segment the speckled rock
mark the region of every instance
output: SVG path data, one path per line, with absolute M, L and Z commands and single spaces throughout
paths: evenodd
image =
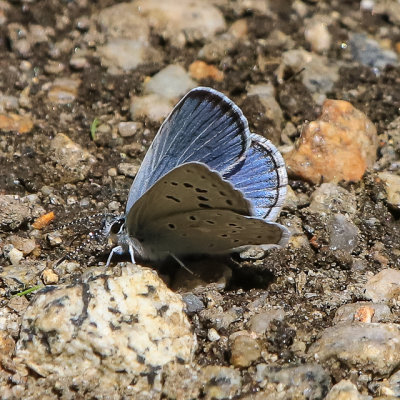
M 151 376 L 153 381 L 163 366 L 170 362 L 186 363 L 191 360 L 196 344 L 196 340 L 186 316 L 183 311 L 183 304 L 179 297 L 169 290 L 152 270 L 134 265 L 128 264 L 120 277 L 112 277 L 100 276 L 87 282 L 68 286 L 48 287 L 38 293 L 24 314 L 20 338 L 17 344 L 16 356 L 42 377 L 56 374 L 58 378 L 73 378 L 77 383 L 96 378 L 101 386 L 113 385 L 121 376 L 131 380 L 136 376 Z
M 155 33 L 168 40 L 173 46 L 182 47 L 186 42 L 190 42 L 207 39 L 213 36 L 218 32 L 226 29 L 226 24 L 222 13 L 210 2 L 206 1 L 199 3 L 193 0 L 182 0 L 178 3 L 173 0 L 165 0 L 161 2 L 157 0 L 139 0 L 134 3 L 143 19 L 148 20 Z
M 144 90 L 145 94 L 155 94 L 163 97 L 169 100 L 177 100 L 191 89 L 198 85 L 189 77 L 189 75 L 181 65 L 169 65 L 156 74 L 144 84 Z
M 165 368 L 166 378 L 163 387 L 163 394 L 169 399 L 186 400 L 199 399 L 201 387 L 203 382 L 199 379 L 201 375 L 199 368 L 196 369 L 188 365 L 180 365 L 173 363 L 175 364 L 168 364 Z
M 241 378 L 240 373 L 238 370 L 227 367 L 219 366 L 206 366 L 201 371 L 202 375 L 200 379 L 203 381 L 203 389 L 206 400 L 217 400 L 231 398 L 237 394 L 241 386 Z
M 322 213 L 327 214 L 340 212 L 353 215 L 357 212 L 357 203 L 355 195 L 347 190 L 333 183 L 323 183 L 321 186 L 317 187 L 311 196 L 311 202 L 308 210 L 313 213 Z
M 17 228 L 22 224 L 28 221 L 32 217 L 30 208 L 28 203 L 26 202 L 18 196 L 8 195 L 0 195 L 0 228 L 3 230 L 13 230 Z
M 387 197 L 387 201 L 395 210 L 400 210 L 400 176 L 389 172 L 382 172 L 377 175 L 384 183 L 386 191 Z
M 295 149 L 291 152 L 284 155 L 289 173 L 315 183 L 328 182 L 337 182 L 341 180 L 352 181 L 359 181 L 368 167 L 375 162 L 378 143 L 376 129 L 372 122 L 360 111 L 356 109 L 348 102 L 339 100 L 326 100 L 323 106 L 322 113 L 318 120 L 309 123 L 303 131 Z
M 329 246 L 331 250 L 341 250 L 350 253 L 354 250 L 358 243 L 359 230 L 347 217 L 342 214 L 336 214 L 332 216 L 329 222 L 328 228 L 329 236 Z
M 131 177 L 135 177 L 140 167 L 141 166 L 137 163 L 121 163 L 117 165 L 118 169 L 118 172 L 123 175 Z
M 12 131 L 20 134 L 29 133 L 33 128 L 33 122 L 29 116 L 22 116 L 12 113 L 6 114 L 0 114 L 0 131 L 8 132 Z
M 150 36 L 150 27 L 148 21 L 139 14 L 137 4 L 132 2 L 130 3 L 121 3 L 106 8 L 100 11 L 95 17 L 95 21 L 99 26 L 101 31 L 105 34 L 107 38 L 118 38 L 131 39 L 135 41 L 140 41 L 143 43 L 147 43 Z
M 391 320 L 392 316 L 390 309 L 386 304 L 379 303 L 365 302 L 357 302 L 343 305 L 337 309 L 333 321 L 336 324 L 344 322 L 351 322 L 355 321 L 366 322 L 387 322 Z M 369 320 L 365 320 L 365 315 L 368 315 Z
M 356 386 L 352 382 L 348 380 L 343 380 L 338 383 L 332 387 L 327 396 L 324 400 L 372 400 L 372 396 L 367 395 L 363 395 L 358 391 Z
M 46 267 L 46 262 L 40 261 L 25 260 L 21 258 L 16 264 L 9 265 L 3 267 L 0 273 L 0 280 L 1 284 L 9 290 L 13 292 L 18 292 L 30 287 L 37 285 L 40 281 L 39 276 L 41 271 L 43 271 Z
M 369 279 L 364 288 L 365 292 L 365 297 L 375 302 L 387 302 L 393 300 L 400 300 L 400 271 L 396 269 L 392 269 L 388 268 L 381 271 Z
M 256 368 L 257 370 L 255 378 L 262 388 L 270 382 L 278 384 L 281 386 L 279 390 L 284 396 L 277 395 L 270 399 L 279 398 L 277 399 L 294 398 L 303 399 L 306 392 L 309 399 L 322 399 L 328 392 L 330 384 L 330 377 L 320 365 L 312 364 L 307 364 L 291 367 L 282 367 L 264 364 L 258 364 Z
M 309 356 L 320 362 L 337 361 L 349 367 L 353 367 L 365 371 L 369 371 L 380 376 L 388 375 L 396 368 L 400 365 L 400 325 L 389 323 L 385 324 L 381 323 L 365 323 L 355 322 L 350 324 L 346 323 L 339 324 L 324 330 L 321 336 L 310 348 L 308 352 Z
M 52 140 L 50 146 L 50 155 L 52 160 L 56 162 L 55 168 L 61 181 L 71 183 L 85 179 L 88 175 L 92 167 L 96 161 L 95 157 L 91 155 L 88 151 L 83 149 L 80 145 L 74 142 L 65 134 L 59 133 Z

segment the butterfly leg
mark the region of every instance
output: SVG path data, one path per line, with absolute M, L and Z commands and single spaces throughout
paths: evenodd
M 106 263 L 106 267 L 108 267 L 114 254 L 120 255 L 124 254 L 124 251 L 122 246 L 117 246 L 113 248 L 110 253 Z
M 184 269 L 191 274 L 194 275 L 194 274 L 182 261 L 173 254 L 171 253 L 168 254 Z

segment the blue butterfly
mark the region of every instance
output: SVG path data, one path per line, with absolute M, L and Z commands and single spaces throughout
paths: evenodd
M 135 258 L 152 263 L 159 263 L 171 256 L 178 260 L 183 257 L 196 254 L 225 254 L 246 249 L 249 245 L 260 245 L 263 249 L 286 244 L 290 235 L 287 228 L 275 222 L 285 198 L 287 183 L 287 174 L 282 156 L 270 141 L 258 135 L 250 133 L 247 121 L 239 107 L 220 92 L 206 87 L 197 87 L 185 95 L 162 124 L 144 159 L 130 190 L 125 212 L 118 235 L 118 246 L 111 251 L 107 264 L 111 261 L 113 254 L 123 254 L 129 252 L 133 263 Z

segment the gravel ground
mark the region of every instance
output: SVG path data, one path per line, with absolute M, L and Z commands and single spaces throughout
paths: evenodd
M 0 239 L 0 391 L 2 399 L 261 399 L 390 399 L 400 397 L 400 19 L 400 4 L 394 0 L 340 1 L 180 0 L 137 0 L 127 3 L 105 0 L 94 1 L 0 1 Z M 157 270 L 116 262 L 105 270 L 104 263 L 113 244 L 101 235 L 102 213 L 123 213 L 131 182 L 161 122 L 184 93 L 197 86 L 210 86 L 226 94 L 241 107 L 253 131 L 270 139 L 283 153 L 289 173 L 288 197 L 278 220 L 293 233 L 288 246 L 261 254 L 254 250 L 240 256 L 186 260 L 194 276 L 170 262 Z

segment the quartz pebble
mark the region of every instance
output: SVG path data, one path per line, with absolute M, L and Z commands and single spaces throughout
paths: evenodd
M 135 122 L 130 121 L 126 122 L 120 122 L 118 125 L 118 130 L 119 134 L 123 137 L 130 137 L 134 136 L 137 132 L 142 130 L 143 128 L 143 124 L 139 122 Z
M 33 370 L 42 376 L 57 375 L 58 379 L 73 378 L 77 385 L 84 382 L 83 378 L 88 380 L 101 377 L 102 386 L 106 387 L 115 383 L 120 379 L 131 381 L 134 376 L 150 374 L 158 375 L 164 364 L 177 361 L 184 363 L 190 361 L 197 342 L 191 331 L 190 325 L 183 311 L 183 304 L 179 297 L 168 289 L 152 270 L 129 264 L 123 269 L 121 277 L 110 277 L 100 276 L 87 282 L 66 286 L 48 287 L 40 291 L 30 304 L 23 317 L 21 334 L 17 345 L 16 356 Z
M 337 309 L 333 321 L 336 324 L 344 322 L 351 322 L 355 321 L 366 322 L 389 322 L 392 316 L 390 309 L 386 304 L 379 303 L 365 302 L 357 302 L 343 305 Z M 360 320 L 361 315 L 365 314 L 366 309 L 369 316 L 368 320 Z
M 311 19 L 306 22 L 305 31 L 305 38 L 307 42 L 311 45 L 311 49 L 316 52 L 321 53 L 328 50 L 331 46 L 332 38 L 330 33 L 329 33 L 327 21 L 326 21 L 320 16 L 316 15 Z
M 144 83 L 144 92 L 147 94 L 155 94 L 170 100 L 177 100 L 197 85 L 189 76 L 185 69 L 179 65 L 169 65 Z
M 326 182 L 337 182 L 341 180 L 352 181 L 359 181 L 365 172 L 375 161 L 378 142 L 376 129 L 371 121 L 360 111 L 354 108 L 350 103 L 340 100 L 325 100 L 321 115 L 316 121 L 309 123 L 303 131 L 295 149 L 291 152 L 284 155 L 289 173 L 315 183 Z
M 285 318 L 285 313 L 283 309 L 279 308 L 276 308 L 264 311 L 263 311 L 252 316 L 248 323 L 249 330 L 258 334 L 261 335 L 265 334 L 270 328 L 271 323 L 275 320 L 281 321 Z

